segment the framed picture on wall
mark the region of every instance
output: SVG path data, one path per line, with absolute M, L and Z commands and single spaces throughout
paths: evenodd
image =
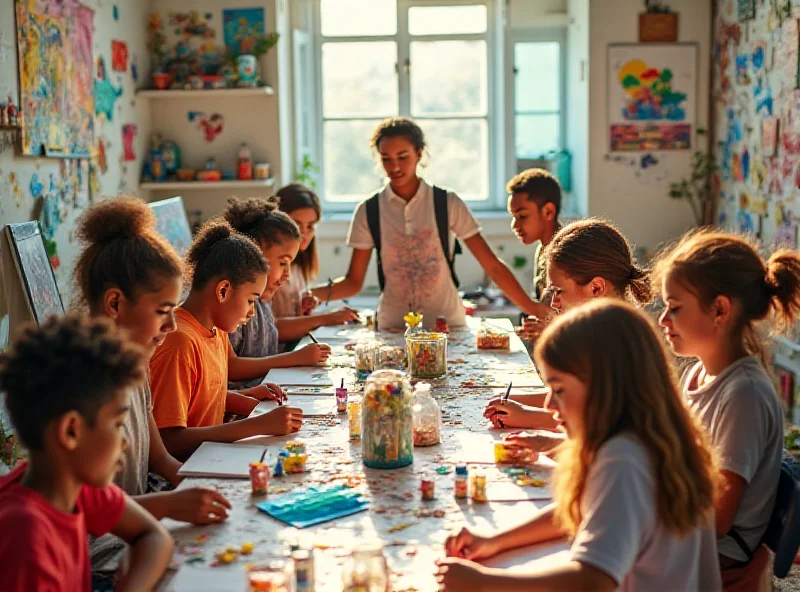
M 696 125 L 698 86 L 698 47 L 696 43 L 676 44 L 613 44 L 608 47 L 608 115 L 610 150 L 614 152 L 638 151 L 687 150 L 692 147 L 692 137 Z
M 52 315 L 64 315 L 64 307 L 49 258 L 47 254 L 38 222 L 27 222 L 18 224 L 10 224 L 6 226 L 7 236 L 19 277 L 27 297 L 29 309 L 35 321 L 40 324 Z

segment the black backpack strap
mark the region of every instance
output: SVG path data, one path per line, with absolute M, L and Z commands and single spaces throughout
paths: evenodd
M 380 290 L 383 292 L 385 284 L 385 277 L 382 266 L 381 251 L 380 216 L 379 207 L 379 200 L 380 192 L 375 194 L 367 200 L 366 205 L 367 222 L 372 237 L 377 258 L 377 271 Z
M 442 249 L 446 259 L 454 285 L 458 288 L 460 284 L 455 272 L 454 263 L 455 254 L 462 253 L 460 242 L 456 240 L 454 252 L 453 256 L 450 255 L 449 240 L 449 217 L 447 203 L 447 191 L 434 185 L 433 189 L 436 223 Z
M 731 536 L 740 548 L 748 557 L 748 561 L 752 560 L 754 556 L 754 552 L 750 550 L 741 535 L 737 532 L 735 528 L 731 528 L 731 529 L 727 535 Z

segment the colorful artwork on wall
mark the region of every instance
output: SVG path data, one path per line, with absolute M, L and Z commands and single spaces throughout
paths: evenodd
M 93 144 L 95 103 L 92 88 L 94 11 L 73 0 L 17 0 L 16 6 L 21 106 L 25 120 L 22 136 L 22 154 L 29 155 L 67 156 L 88 155 Z
M 738 20 L 741 21 L 751 20 L 751 19 L 755 18 L 756 6 L 755 0 L 738 0 Z
M 696 114 L 697 80 L 697 44 L 624 44 L 609 46 L 609 113 L 610 143 L 612 151 L 636 151 L 683 150 L 691 147 Z
M 181 196 L 149 203 L 155 215 L 156 219 L 157 230 L 170 244 L 182 258 L 192 242 L 192 236 L 183 202 Z
M 212 142 L 224 130 L 224 116 L 219 113 L 213 113 L 207 116 L 204 112 L 196 111 L 189 111 L 187 115 L 188 122 L 195 124 L 203 133 L 206 142 Z
M 134 124 L 126 124 L 122 126 L 123 154 L 123 161 L 132 161 L 136 159 L 134 148 L 134 142 L 137 132 L 137 126 Z
M 253 53 L 259 36 L 265 33 L 264 8 L 249 8 L 247 9 L 227 9 L 223 11 L 224 42 L 229 51 L 235 56 Z
M 115 71 L 126 72 L 128 68 L 128 48 L 126 43 L 121 41 L 112 40 L 111 44 L 112 48 L 112 67 Z
M 768 157 L 776 156 L 778 146 L 779 120 L 776 118 L 770 118 L 762 121 L 761 151 L 763 156 Z

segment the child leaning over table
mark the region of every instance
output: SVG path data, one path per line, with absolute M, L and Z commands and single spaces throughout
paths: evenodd
M 124 342 L 110 321 L 69 316 L 26 329 L 10 352 L 0 355 L 0 388 L 5 392 L 8 412 L 19 437 L 29 452 L 29 459 L 0 480 L 0 589 L 18 591 L 92 591 L 88 534 L 98 536 L 111 532 L 130 544 L 129 567 L 120 577 L 117 590 L 150 590 L 157 584 L 168 564 L 173 548 L 172 540 L 158 521 L 111 482 L 122 466 L 122 454 L 127 445 L 123 428 L 130 404 L 129 393 L 146 378 L 146 355 L 138 346 Z
M 546 329 L 535 348 L 535 359 L 550 390 L 547 404 L 569 436 L 558 452 L 553 505 L 543 509 L 531 521 L 495 534 L 480 534 L 467 527 L 445 541 L 446 559 L 440 560 L 438 577 L 448 592 L 502 590 L 610 591 L 691 590 L 716 591 L 721 589 L 714 525 L 716 465 L 703 428 L 686 407 L 676 385 L 662 340 L 645 314 L 626 303 L 603 299 L 564 314 Z M 527 572 L 488 568 L 475 562 L 508 550 L 565 537 L 572 536 L 569 561 Z

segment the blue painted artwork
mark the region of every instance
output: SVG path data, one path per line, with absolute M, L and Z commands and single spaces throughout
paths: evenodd
M 745 181 L 748 181 L 750 172 L 750 157 L 748 148 L 745 146 L 741 162 L 743 176 Z
M 123 93 L 122 85 L 118 88 L 114 88 L 110 81 L 106 78 L 101 80 L 95 80 L 94 87 L 95 108 L 97 116 L 104 114 L 108 121 L 113 121 L 113 117 L 114 107 L 117 100 Z
M 31 178 L 30 183 L 30 190 L 32 198 L 37 198 L 41 196 L 43 192 L 44 188 L 44 184 L 40 181 L 38 173 L 34 173 Z
M 183 202 L 181 196 L 149 203 L 155 215 L 157 230 L 170 244 L 179 256 L 183 257 L 188 249 L 192 241 L 192 236 Z
M 279 520 L 296 528 L 304 528 L 367 510 L 370 504 L 361 491 L 341 485 L 324 485 L 322 486 L 312 486 L 302 490 L 292 492 L 256 505 L 260 510 Z
M 754 70 L 757 71 L 761 70 L 764 66 L 765 52 L 765 48 L 763 45 L 759 45 L 753 52 L 752 57 L 752 62 Z
M 766 116 L 770 118 L 773 114 L 773 99 L 771 86 L 767 84 L 765 85 L 761 79 L 754 88 L 754 97 L 756 101 L 756 110 L 762 117 Z
M 224 44 L 234 56 L 249 54 L 253 53 L 259 37 L 264 35 L 265 31 L 264 8 L 249 8 L 247 9 L 228 9 L 223 11 Z

